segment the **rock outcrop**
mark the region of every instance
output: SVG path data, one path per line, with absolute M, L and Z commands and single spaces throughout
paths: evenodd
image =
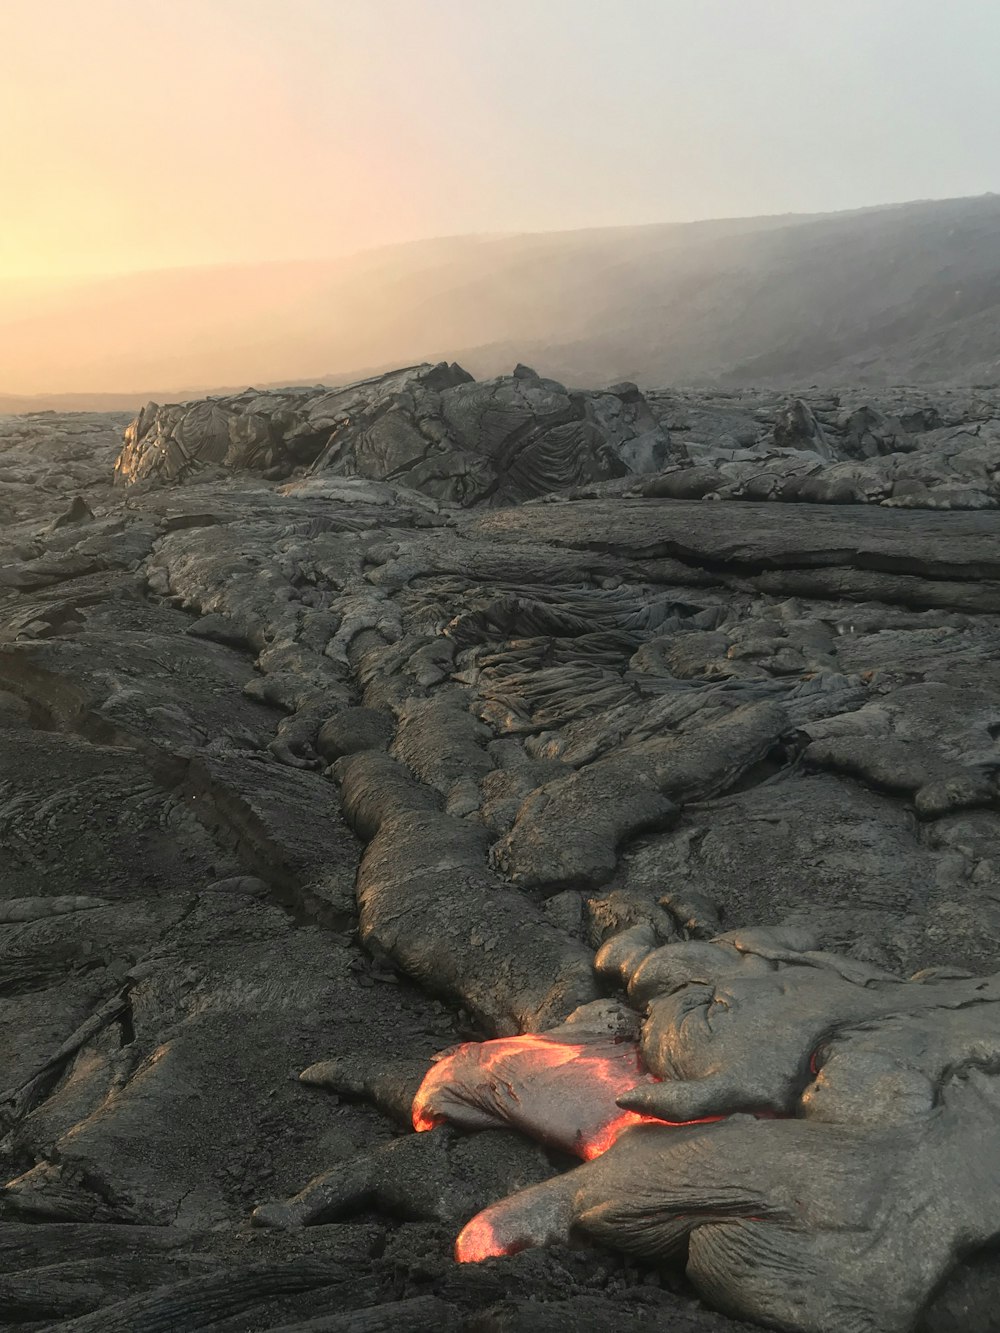
M 975 391 L 902 389 L 865 392 L 807 393 L 792 399 L 756 391 L 649 393 L 650 406 L 672 438 L 678 457 L 658 475 L 640 483 L 640 493 L 658 497 L 768 500 L 828 504 L 878 504 L 886 507 L 961 509 L 994 508 L 1000 501 L 997 460 L 1000 455 L 1000 397 L 992 387 Z
M 443 363 L 394 373 L 344 388 L 255 393 L 163 407 L 150 403 L 127 428 L 125 447 L 116 466 L 116 480 L 129 485 L 146 479 L 166 483 L 188 480 L 209 468 L 256 472 L 272 478 L 288 477 L 296 468 L 307 464 L 311 472 L 397 482 L 442 501 L 464 505 L 515 501 L 573 484 L 654 471 L 667 461 L 670 441 L 634 384 L 619 385 L 602 392 L 574 392 L 519 365 L 512 375 L 478 383 L 458 366 Z
M 980 509 L 1000 504 L 1000 394 L 993 390 L 885 390 L 873 395 L 851 391 L 786 397 L 749 390 L 647 392 L 625 383 L 605 390 L 574 391 L 519 366 L 512 375 L 478 383 L 457 366 L 442 364 L 396 372 L 343 388 L 271 391 L 164 406 L 150 404 L 126 427 L 125 444 L 115 468 L 116 481 L 129 487 L 141 482 L 163 485 L 245 472 L 283 481 L 299 475 L 357 477 L 398 483 L 449 505 L 504 505 L 555 491 L 644 495 L 649 497 L 877 505 L 900 508 Z

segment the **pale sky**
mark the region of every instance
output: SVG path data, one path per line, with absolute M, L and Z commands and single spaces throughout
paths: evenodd
M 205 263 L 323 257 L 425 236 L 552 229 L 793 211 L 822 211 L 897 200 L 977 194 L 1000 187 L 1000 5 L 995 0 L 153 0 L 0 0 L 0 279 L 119 272 Z

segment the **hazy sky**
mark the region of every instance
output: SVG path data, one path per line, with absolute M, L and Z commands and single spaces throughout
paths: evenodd
M 332 255 L 416 237 L 842 208 L 885 201 L 982 193 L 1000 187 L 1000 5 L 994 0 L 317 0 L 0 0 L 0 279 L 111 272 L 199 263 Z

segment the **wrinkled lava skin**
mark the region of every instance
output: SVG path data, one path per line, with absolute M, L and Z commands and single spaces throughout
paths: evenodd
M 470 1128 L 513 1123 L 545 1142 L 573 1146 L 586 1164 L 511 1197 L 476 1215 L 457 1236 L 456 1258 L 470 1263 L 582 1235 L 653 1262 L 685 1257 L 688 1276 L 708 1301 L 725 1312 L 787 1330 L 906 1333 L 960 1254 L 1000 1235 L 1000 1079 L 1000 980 L 922 974 L 908 983 L 821 950 L 803 931 L 740 931 L 705 942 L 669 944 L 629 960 L 628 989 L 648 1002 L 640 1046 L 587 1029 L 587 1007 L 555 1033 L 460 1047 L 434 1067 L 414 1101 L 414 1124 L 421 1129 L 447 1118 Z M 712 1123 L 655 1123 L 682 1108 L 699 1108 Z M 628 1123 L 616 1121 L 615 1106 L 636 1117 Z
M 644 1069 L 636 1043 L 613 1037 L 573 1043 L 564 1037 L 530 1034 L 481 1043 L 466 1043 L 431 1067 L 413 1103 L 413 1125 L 420 1132 L 446 1122 L 469 1129 L 513 1126 L 551 1146 L 590 1161 L 605 1151 L 623 1131 L 650 1118 L 618 1107 L 616 1099 L 637 1085 L 653 1081 Z

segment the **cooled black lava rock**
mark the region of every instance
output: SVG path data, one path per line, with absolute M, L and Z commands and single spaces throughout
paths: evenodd
M 565 1249 L 457 1269 L 449 1252 L 465 1214 L 567 1165 L 511 1148 L 501 1172 L 474 1148 L 401 1150 L 430 1154 L 419 1213 L 393 1173 L 399 1129 L 359 1100 L 386 1059 L 412 1068 L 462 1040 L 550 1028 L 631 976 L 626 960 L 709 928 L 699 903 L 716 902 L 724 925 L 767 926 L 797 911 L 855 966 L 901 975 L 936 966 L 987 975 L 998 968 L 1000 633 L 995 394 L 883 394 L 872 406 L 917 448 L 858 459 L 843 454 L 847 419 L 867 398 L 802 395 L 834 454 L 830 462 L 774 444 L 783 396 L 565 391 L 526 371 L 483 386 L 451 367 L 407 370 L 352 389 L 295 391 L 141 414 L 121 453 L 121 420 L 90 415 L 0 419 L 0 1030 L 2 1324 L 71 1328 L 276 1329 L 333 1317 L 501 1329 L 519 1319 L 647 1321 L 717 1331 L 734 1325 L 700 1306 L 669 1262 L 652 1274 L 606 1254 Z M 291 1197 L 328 1171 L 346 1192 L 340 1220 L 286 1231 L 248 1230 L 254 1206 Z M 956 1269 L 933 1319 L 968 1307 L 981 1330 L 994 1270 L 986 1258 Z M 350 1061 L 355 1073 L 338 1100 L 297 1075 L 320 1060 Z M 616 972 L 594 972 L 596 951 L 626 931 Z M 824 488 L 850 488 L 852 503 L 822 504 Z
M 574 392 L 519 365 L 512 376 L 477 383 L 459 367 L 443 363 L 389 374 L 342 389 L 271 391 L 161 407 L 151 402 L 127 428 L 125 447 L 116 466 L 116 479 L 126 485 L 151 479 L 162 483 L 189 479 L 207 467 L 254 471 L 270 476 L 289 475 L 297 466 L 310 465 L 312 471 L 400 482 L 443 501 L 462 504 L 509 501 L 584 482 L 658 470 L 669 460 L 669 438 L 634 385 L 623 385 L 601 392 Z

